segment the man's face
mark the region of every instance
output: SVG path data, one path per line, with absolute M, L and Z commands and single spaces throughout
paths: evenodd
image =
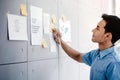
M 106 25 L 106 21 L 105 20 L 101 20 L 97 25 L 97 27 L 92 30 L 93 34 L 92 39 L 93 42 L 96 42 L 101 43 L 105 41 L 105 40 L 106 34 L 105 36 L 106 32 L 105 34 L 105 28 L 104 28 Z

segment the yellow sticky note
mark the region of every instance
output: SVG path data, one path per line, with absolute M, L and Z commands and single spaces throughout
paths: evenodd
M 55 26 L 52 22 L 50 25 L 50 32 L 54 32 L 52 31 L 55 27 Z
M 55 24 L 57 23 L 56 16 L 54 15 L 52 15 L 52 23 Z
M 25 4 L 21 4 L 20 7 L 20 9 L 21 15 L 26 16 L 27 16 L 26 4 L 25 6 Z
M 42 46 L 43 48 L 47 48 L 47 43 L 45 39 L 43 37 L 42 42 Z
M 65 15 L 62 15 L 61 18 L 64 23 L 66 20 L 66 19 Z

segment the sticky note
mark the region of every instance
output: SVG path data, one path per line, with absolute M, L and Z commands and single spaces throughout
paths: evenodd
M 64 23 L 66 20 L 66 19 L 65 15 L 62 15 L 61 18 Z
M 55 26 L 52 22 L 50 25 L 50 32 L 54 32 L 52 31 L 55 27 Z
M 21 15 L 26 16 L 27 16 L 26 4 L 25 6 L 25 4 L 21 4 L 20 7 L 20 11 Z
M 47 48 L 47 43 L 45 39 L 43 37 L 42 42 L 42 46 L 43 48 Z
M 54 15 L 52 15 L 52 23 L 55 24 L 57 23 L 56 16 Z

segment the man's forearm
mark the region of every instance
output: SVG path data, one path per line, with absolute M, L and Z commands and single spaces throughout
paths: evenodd
M 70 57 L 79 62 L 83 62 L 82 60 L 82 56 L 81 58 L 82 54 L 82 53 L 79 52 L 72 48 L 68 45 L 62 40 L 61 41 L 61 45 L 64 50 Z

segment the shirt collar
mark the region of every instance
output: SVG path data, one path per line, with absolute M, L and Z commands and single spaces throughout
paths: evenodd
M 111 47 L 106 49 L 99 52 L 100 57 L 101 59 L 105 56 L 109 54 L 114 51 L 114 46 Z

